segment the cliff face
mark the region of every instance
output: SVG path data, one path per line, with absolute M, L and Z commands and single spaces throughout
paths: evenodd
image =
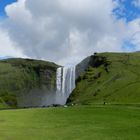
M 76 82 L 76 87 L 72 94 L 71 95 L 68 100 L 68 103 L 73 104 L 71 103 L 78 104 L 94 104 L 98 103 L 105 104 L 103 103 L 124 104 L 128 104 L 132 103 L 135 104 L 139 104 L 140 102 L 140 52 L 135 52 L 137 53 L 103 53 L 95 54 L 82 61 L 77 67 L 78 70 L 80 65 L 81 68 L 84 67 L 84 69 L 80 69 L 81 71 L 77 70 L 78 76 Z M 89 61 L 84 61 L 87 60 Z
M 88 68 L 91 57 L 88 57 L 86 58 L 76 66 L 76 79 L 84 72 L 86 72 L 84 71 Z
M 54 98 L 52 97 L 55 93 L 55 89 L 56 85 L 55 86 L 56 76 L 56 70 L 59 66 L 53 63 L 44 61 L 27 59 L 8 59 L 6 60 L 1 60 L 0 63 L 0 107 L 22 107 L 41 106 L 45 106 L 49 104 L 44 101 L 50 100 L 48 99 L 50 98 Z

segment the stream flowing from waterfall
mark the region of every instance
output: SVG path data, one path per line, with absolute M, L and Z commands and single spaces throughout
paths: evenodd
M 57 69 L 56 76 L 56 102 L 59 104 L 64 105 L 66 103 L 67 99 L 70 95 L 73 90 L 74 90 L 75 86 L 75 66 L 68 66 L 64 67 L 60 67 Z

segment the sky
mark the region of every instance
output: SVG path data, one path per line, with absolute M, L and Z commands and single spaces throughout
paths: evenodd
M 6 16 L 5 9 L 5 7 L 9 4 L 13 4 L 11 3 L 16 2 L 16 0 L 0 0 L 0 17 L 2 18 Z
M 95 0 L 57 0 L 53 1 L 47 0 L 4 0 L 0 0 L 0 58 L 5 56 L 39 59 L 50 61 L 63 65 L 70 64 L 75 64 L 79 62 L 86 57 L 96 52 L 129 52 L 140 51 L 140 0 L 103 0 L 99 1 Z

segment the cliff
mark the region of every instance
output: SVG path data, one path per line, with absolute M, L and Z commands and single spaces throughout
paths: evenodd
M 41 106 L 45 106 L 47 105 L 46 101 L 49 100 L 50 96 L 52 96 L 55 94 L 55 90 L 56 84 L 55 86 L 56 76 L 56 70 L 59 66 L 55 64 L 50 62 L 38 60 L 26 59 L 14 58 L 16 59 L 12 59 L 2 60 L 0 62 L 0 108 L 22 107 Z
M 112 104 L 139 104 L 140 102 L 140 55 L 139 51 L 134 53 L 103 53 L 95 54 L 89 57 L 84 60 L 78 65 L 77 66 L 77 72 L 76 72 L 78 76 L 76 82 L 76 87 L 75 89 L 69 98 L 67 102 L 70 104 L 107 104 L 105 103 Z

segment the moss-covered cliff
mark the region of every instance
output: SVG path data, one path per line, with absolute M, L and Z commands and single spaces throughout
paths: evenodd
M 25 94 L 28 95 L 31 91 L 38 90 L 38 91 L 45 90 L 45 92 L 47 92 L 55 90 L 55 86 L 56 70 L 58 67 L 59 66 L 53 63 L 39 60 L 25 59 L 15 58 L 17 59 L 13 59 L 1 60 L 0 63 L 0 108 L 9 107 L 17 107 L 18 105 L 18 98 Z M 42 93 L 37 93 L 40 94 Z
M 99 103 L 103 104 L 107 103 L 120 104 L 139 104 L 140 102 L 140 52 L 135 52 L 137 53 L 103 53 L 95 54 L 87 58 L 78 65 L 77 68 L 78 72 L 80 72 L 80 76 L 78 78 L 76 82 L 76 87 L 75 89 L 68 100 L 68 103 L 81 104 L 94 104 Z M 86 62 L 86 66 L 85 68 L 84 66 L 84 71 L 80 69 L 83 65 L 85 66 L 85 62 Z

